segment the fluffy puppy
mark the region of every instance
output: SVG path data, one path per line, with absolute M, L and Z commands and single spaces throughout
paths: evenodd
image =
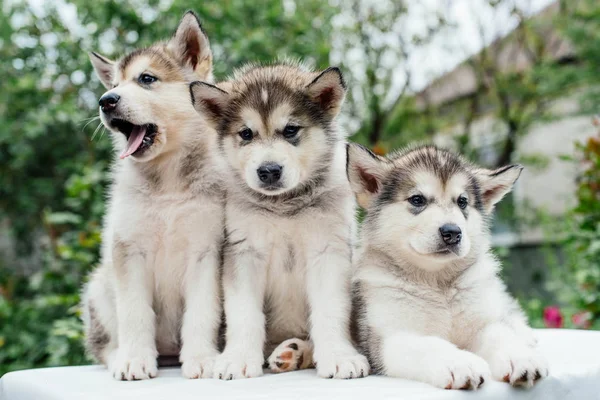
M 216 133 L 193 108 L 189 92 L 189 82 L 199 79 L 211 80 L 212 56 L 208 40 L 195 14 L 187 12 L 171 40 L 135 51 L 115 62 L 92 52 L 90 57 L 98 75 L 108 90 L 100 99 L 100 118 L 111 134 L 118 159 L 113 163 L 113 178 L 104 226 L 101 264 L 93 273 L 83 292 L 83 315 L 88 350 L 97 360 L 105 364 L 116 380 L 132 380 L 152 378 L 157 375 L 157 356 L 179 356 L 184 377 L 193 378 L 210 376 L 217 351 L 217 333 L 221 318 L 219 279 L 224 213 L 223 192 L 213 149 L 217 148 Z
M 261 375 L 264 358 L 280 343 L 278 356 L 269 358 L 274 371 L 308 367 L 313 355 L 319 377 L 354 378 L 368 375 L 369 369 L 366 359 L 357 352 L 351 343 L 349 333 L 351 260 L 354 229 L 354 198 L 345 174 L 345 137 L 337 127 L 336 120 L 345 95 L 345 83 L 337 67 L 315 73 L 295 64 L 278 64 L 266 67 L 252 66 L 238 71 L 232 80 L 221 86 L 225 90 L 200 82 L 191 86 L 195 107 L 218 127 L 220 138 L 219 147 L 227 162 L 229 179 L 226 219 L 227 244 L 224 253 L 224 303 L 227 325 L 225 350 L 216 363 L 215 378 L 234 379 Z
M 490 375 L 495 379 L 529 387 L 548 374 L 546 363 L 536 349 L 534 335 L 517 303 L 507 292 L 498 274 L 501 265 L 490 251 L 490 235 L 489 225 L 494 205 L 510 191 L 522 170 L 521 166 L 511 165 L 495 170 L 488 170 L 472 165 L 456 154 L 430 146 L 420 147 L 396 153 L 387 158 L 380 157 L 358 145 L 350 145 L 348 151 L 348 176 L 360 203 L 367 211 L 360 238 L 360 247 L 353 284 L 358 339 L 374 370 L 390 376 L 418 380 L 446 389 L 478 389 Z

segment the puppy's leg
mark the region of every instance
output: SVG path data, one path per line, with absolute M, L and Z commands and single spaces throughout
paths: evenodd
M 197 259 L 192 259 L 192 263 L 187 268 L 184 283 L 185 308 L 181 332 L 182 346 L 180 357 L 183 376 L 190 379 L 212 377 L 214 361 L 218 353 L 217 348 L 217 337 L 221 317 L 219 287 L 219 270 L 220 256 L 217 249 L 207 249 L 200 253 Z
M 106 365 L 109 359 L 109 355 L 117 348 L 117 331 L 116 310 L 114 293 L 108 279 L 107 266 L 103 265 L 96 269 L 91 276 L 82 294 L 82 319 L 84 323 L 84 327 L 86 342 L 86 351 L 98 361 Z
M 309 255 L 307 269 L 307 291 L 310 308 L 311 338 L 314 344 L 314 358 L 318 375 L 325 378 L 355 378 L 367 376 L 369 372 L 369 365 L 366 358 L 357 352 L 351 343 L 349 329 L 351 304 L 350 293 L 351 253 L 350 244 L 335 237 L 321 237 L 319 241 L 311 244 L 309 248 L 318 250 L 317 252 Z M 315 239 L 319 240 L 319 235 L 315 235 Z
M 263 312 L 263 302 L 265 293 L 266 275 L 266 257 L 258 251 L 244 239 L 237 241 L 233 238 L 232 243 L 225 251 L 225 258 L 223 282 L 224 294 L 224 307 L 226 318 L 226 346 L 222 354 L 217 357 L 213 374 L 214 378 L 226 380 L 255 377 L 263 374 L 262 368 L 264 361 L 263 348 L 265 341 L 265 316 Z
M 269 368 L 275 373 L 292 371 L 296 370 L 305 369 L 313 367 L 313 347 L 311 342 L 296 338 L 286 340 L 276 347 L 272 354 L 269 356 L 268 361 Z
M 535 348 L 535 339 L 530 328 L 518 321 L 511 325 L 503 322 L 490 323 L 479 334 L 474 343 L 473 350 L 488 362 L 494 379 L 507 382 L 514 386 L 532 387 L 537 381 L 548 375 L 548 368 L 546 360 Z
M 154 282 L 152 273 L 146 264 L 144 254 L 131 248 L 135 245 L 127 245 L 122 244 L 115 246 L 113 256 L 116 278 L 115 290 L 116 294 L 116 312 L 118 324 L 118 348 L 115 354 L 108 359 L 108 367 L 115 379 L 122 380 L 136 380 L 152 378 L 157 375 L 157 353 L 155 339 L 155 314 L 152 307 Z
M 381 347 L 381 358 L 385 374 L 390 376 L 421 381 L 444 389 L 478 389 L 490 375 L 489 367 L 483 359 L 473 353 L 461 350 L 449 342 L 440 338 L 431 336 L 421 336 L 406 332 L 400 332 L 383 339 Z

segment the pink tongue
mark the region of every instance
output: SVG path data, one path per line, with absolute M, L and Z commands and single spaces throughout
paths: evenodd
M 127 157 L 137 151 L 141 144 L 144 138 L 146 131 L 146 126 L 134 126 L 133 130 L 129 136 L 127 147 L 120 155 L 120 159 L 123 159 Z

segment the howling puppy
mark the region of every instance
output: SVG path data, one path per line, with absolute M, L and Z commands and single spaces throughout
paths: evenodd
M 319 377 L 354 378 L 368 375 L 369 368 L 365 357 L 359 355 L 351 343 L 349 334 L 351 261 L 354 230 L 354 199 L 345 172 L 345 137 L 337 128 L 335 120 L 345 96 L 345 85 L 339 69 L 331 68 L 319 73 L 291 64 L 279 64 L 265 67 L 251 66 L 237 72 L 232 80 L 221 85 L 226 91 L 199 81 L 191 86 L 195 108 L 219 129 L 219 146 L 229 166 L 229 181 L 226 211 L 226 246 L 224 252 L 224 304 L 227 324 L 226 348 L 215 364 L 215 378 L 234 379 L 262 375 L 263 357 L 279 345 L 269 360 L 270 367 L 277 372 L 309 367 L 314 359 Z
M 192 378 L 212 376 L 212 367 L 217 351 L 217 334 L 221 318 L 219 278 L 224 212 L 222 183 L 216 170 L 217 161 L 210 158 L 217 146 L 217 134 L 194 109 L 190 100 L 189 82 L 200 79 L 211 80 L 212 58 L 208 40 L 195 14 L 187 12 L 171 40 L 132 52 L 115 63 L 95 53 L 89 54 L 95 70 L 108 91 L 99 99 L 102 123 L 110 130 L 115 148 L 120 155 L 113 165 L 113 183 L 104 227 L 101 265 L 93 272 L 83 294 L 83 309 L 88 351 L 99 361 L 107 365 L 112 375 L 119 380 L 147 379 L 157 375 L 157 356 L 179 356 L 184 377 Z
M 516 301 L 510 297 L 498 275 L 500 264 L 491 253 L 489 224 L 494 206 L 510 191 L 522 170 L 522 166 L 510 165 L 493 171 L 474 166 L 453 153 L 428 146 L 397 153 L 387 158 L 379 157 L 358 145 L 349 145 L 348 176 L 361 206 L 368 211 L 362 229 L 353 288 L 359 344 L 376 372 L 392 376 L 422 381 L 445 389 L 477 389 L 490 375 L 495 379 L 529 387 L 548 374 L 546 363 L 535 347 L 536 341 Z

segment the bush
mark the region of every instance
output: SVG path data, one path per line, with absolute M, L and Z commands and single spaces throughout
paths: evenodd
M 563 326 L 575 328 L 587 328 L 600 329 L 600 132 L 598 136 L 589 138 L 586 142 L 577 144 L 578 155 L 575 159 L 567 158 L 568 160 L 579 163 L 581 170 L 576 193 L 577 205 L 564 219 L 563 229 L 566 234 L 564 245 L 566 260 L 564 265 L 553 269 L 551 279 L 548 284 L 550 289 L 556 293 L 559 301 L 563 306 L 562 311 L 570 318 L 566 318 Z M 596 119 L 596 124 L 600 126 L 600 121 Z M 554 312 L 546 310 L 546 315 Z
M 44 212 L 43 223 L 49 233 L 49 239 L 43 243 L 43 268 L 29 277 L 4 272 L 0 280 L 0 375 L 11 370 L 45 366 L 80 365 L 89 362 L 84 353 L 82 343 L 82 327 L 79 318 L 79 291 L 83 278 L 91 266 L 97 261 L 100 242 L 100 224 L 104 202 L 103 195 L 107 177 L 107 166 L 103 161 L 90 166 L 84 166 L 70 177 L 65 186 L 64 212 L 53 212 L 50 208 Z

